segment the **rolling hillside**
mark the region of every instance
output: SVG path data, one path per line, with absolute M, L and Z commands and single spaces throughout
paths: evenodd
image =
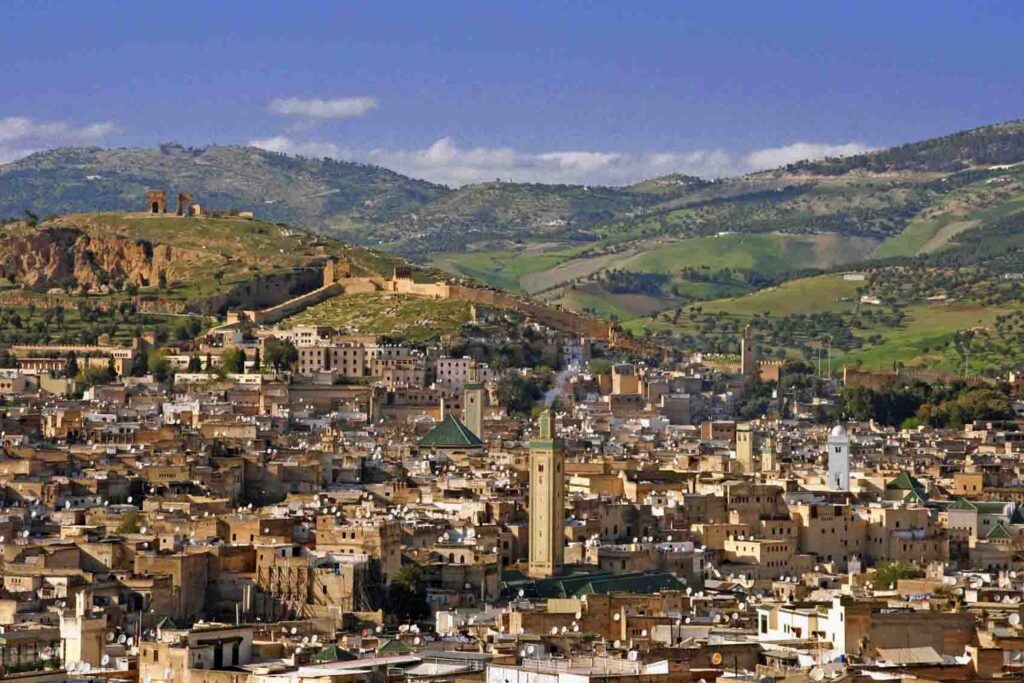
M 154 149 L 128 149 L 70 148 L 41 152 L 0 167 L 0 216 L 20 217 L 26 208 L 41 216 L 98 211 L 137 211 L 143 209 L 146 189 L 167 189 L 170 193 L 193 192 L 198 202 L 209 208 L 251 210 L 261 219 L 270 222 L 281 221 L 323 230 L 380 224 L 448 193 L 446 188 L 372 166 L 324 159 L 297 158 L 250 147 L 215 146 L 206 148 L 189 148 L 169 143 Z
M 89 241 L 114 235 L 150 243 L 171 239 L 190 260 L 166 263 L 167 289 L 158 296 L 182 299 L 212 297 L 223 283 L 237 289 L 259 274 L 294 272 L 340 244 L 274 223 L 291 223 L 379 250 L 357 252 L 384 270 L 395 263 L 390 253 L 565 308 L 613 317 L 640 333 L 658 335 L 685 348 L 711 349 L 728 339 L 726 321 L 743 319 L 733 308 L 746 300 L 776 316 L 764 338 L 773 352 L 788 357 L 812 352 L 815 335 L 830 334 L 849 360 L 950 363 L 952 340 L 1001 365 L 1016 363 L 1017 354 L 991 350 L 1016 347 L 1007 326 L 985 333 L 992 316 L 985 314 L 968 327 L 975 306 L 1009 317 L 1024 308 L 1019 277 L 1024 277 L 1024 122 L 1010 122 L 845 158 L 803 162 L 743 177 L 709 180 L 673 175 L 619 188 L 491 182 L 450 189 L 363 164 L 295 158 L 245 147 L 126 149 L 67 149 L 40 153 L 0 167 L 0 216 L 20 217 L 25 208 L 39 215 L 98 209 L 119 212 L 53 220 L 42 225 L 49 230 L 87 230 Z M 139 210 L 145 188 L 192 191 L 205 207 L 252 209 L 261 221 L 228 226 L 219 238 L 216 220 L 202 225 L 218 245 L 171 234 L 185 224 L 168 217 L 126 224 L 124 210 Z M 53 252 L 78 254 L 72 261 L 32 274 L 0 253 L 4 281 L 39 291 L 59 285 L 70 276 L 94 289 L 122 284 L 126 274 L 85 257 L 90 250 L 71 233 L 55 233 Z M 820 301 L 800 283 L 820 283 L 815 276 L 844 269 L 867 272 L 866 284 L 853 288 L 884 300 L 879 308 Z M 918 344 L 913 320 L 941 329 L 942 357 L 936 356 L 933 337 Z M 792 291 L 807 300 L 798 313 L 772 303 L 771 293 Z M 898 353 L 888 351 L 885 324 L 904 330 L 911 342 Z M 155 286 L 143 267 L 132 272 L 144 289 Z M 975 327 L 974 341 L 960 339 Z M 724 319 L 707 319 L 704 309 Z

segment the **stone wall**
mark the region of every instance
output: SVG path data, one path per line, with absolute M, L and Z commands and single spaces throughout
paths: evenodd
M 930 383 L 941 382 L 963 381 L 971 385 L 993 384 L 996 380 L 975 376 L 964 376 L 917 369 L 902 369 L 898 371 L 874 371 L 844 366 L 843 373 L 843 382 L 845 386 L 854 387 L 863 387 L 878 390 L 894 384 L 898 381 L 912 381 L 917 380 Z
M 271 307 L 259 310 L 248 310 L 244 312 L 248 319 L 257 324 L 272 324 L 331 298 L 345 293 L 343 286 L 338 283 L 333 283 L 298 296 Z
M 328 299 L 340 295 L 380 291 L 436 299 L 448 299 L 516 311 L 540 324 L 568 333 L 605 341 L 612 345 L 639 353 L 659 354 L 664 351 L 662 347 L 625 335 L 612 323 L 603 319 L 554 308 L 496 290 L 462 286 L 441 281 L 432 283 L 417 283 L 412 278 L 401 275 L 386 280 L 378 277 L 336 277 L 329 267 L 324 273 L 324 280 L 332 283 L 269 308 L 245 311 L 247 318 L 258 324 L 272 324 Z M 229 316 L 229 322 L 237 321 L 238 315 Z

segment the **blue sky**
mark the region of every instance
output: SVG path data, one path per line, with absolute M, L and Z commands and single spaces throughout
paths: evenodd
M 1020 39 L 1024 32 L 1024 4 L 1017 2 L 646 2 L 640 3 L 342 2 L 50 2 L 5 0 L 0 36 L 0 161 L 59 145 L 150 146 L 170 140 L 190 145 L 255 143 L 279 151 L 355 159 L 451 184 L 494 179 L 621 183 L 676 170 L 709 176 L 739 173 L 805 157 L 884 146 L 1024 116 Z

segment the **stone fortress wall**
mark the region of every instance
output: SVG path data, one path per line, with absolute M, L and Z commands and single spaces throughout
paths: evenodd
M 554 308 L 492 289 L 470 287 L 441 281 L 430 283 L 415 282 L 409 271 L 398 268 L 392 277 L 353 277 L 346 262 L 330 261 L 323 269 L 323 283 L 321 287 L 268 308 L 229 313 L 228 324 L 239 321 L 242 315 L 256 324 L 273 324 L 333 297 L 366 292 L 384 292 L 429 298 L 462 301 L 468 303 L 515 311 L 543 325 L 569 333 L 605 341 L 616 346 L 640 352 L 661 352 L 656 347 L 620 333 L 613 323 L 602 319 Z

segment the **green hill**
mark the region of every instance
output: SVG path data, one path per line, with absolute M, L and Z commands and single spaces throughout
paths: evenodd
M 252 210 L 258 218 L 271 222 L 281 221 L 323 230 L 378 225 L 450 192 L 444 187 L 406 177 L 378 167 L 326 159 L 298 158 L 249 147 L 219 146 L 195 149 L 168 143 L 154 149 L 129 149 L 69 148 L 41 152 L 0 167 L 0 216 L 20 216 L 26 208 L 41 216 L 96 211 L 137 211 L 144 208 L 146 189 L 165 189 L 171 193 L 191 192 L 202 206 L 214 209 Z
M 168 309 L 218 314 L 234 306 L 261 307 L 321 285 L 321 267 L 330 258 L 348 260 L 354 275 L 390 275 L 397 265 L 409 265 L 398 257 L 349 245 L 304 229 L 240 218 L 187 217 L 108 212 L 59 216 L 33 226 L 20 221 L 0 226 L 0 275 L 7 288 L 21 290 L 21 297 L 44 296 L 47 291 L 56 289 L 93 299 L 125 300 L 139 296 L 146 300 L 163 302 Z M 441 276 L 437 272 L 425 274 L 431 278 Z

